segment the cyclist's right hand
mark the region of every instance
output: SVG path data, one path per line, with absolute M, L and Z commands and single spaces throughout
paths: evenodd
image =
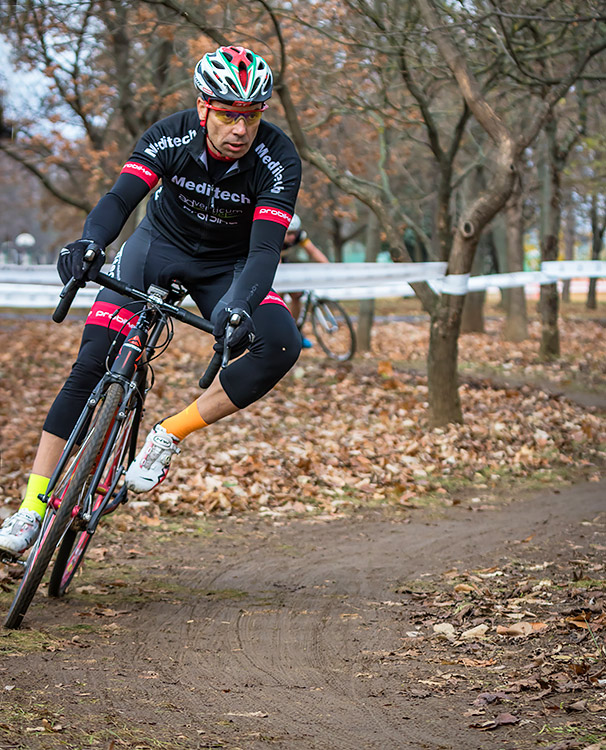
M 72 277 L 79 281 L 95 280 L 105 261 L 105 257 L 104 248 L 91 240 L 85 239 L 80 239 L 76 241 L 68 244 L 61 249 L 57 263 L 58 274 L 65 285 Z M 85 256 L 88 251 L 92 251 L 95 255 L 85 265 Z

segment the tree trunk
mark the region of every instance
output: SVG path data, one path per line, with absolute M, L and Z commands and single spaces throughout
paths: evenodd
M 506 244 L 507 272 L 516 272 L 524 270 L 524 234 L 523 201 L 521 189 L 519 181 L 506 206 Z M 505 340 L 516 342 L 522 341 L 528 338 L 528 320 L 525 288 L 521 286 L 507 289 L 505 297 L 506 311 L 505 325 L 503 335 Z
M 375 299 L 361 300 L 359 307 L 357 331 L 357 349 L 361 352 L 367 352 L 371 350 L 371 333 L 374 320 Z M 380 248 L 380 237 L 378 227 L 378 220 L 374 212 L 369 211 L 368 221 L 366 235 L 366 239 L 365 262 L 375 262 Z
M 492 223 L 492 234 L 494 249 L 493 273 L 505 273 L 508 269 L 507 256 L 506 213 L 503 211 L 495 216 Z M 500 300 L 497 306 L 505 312 L 507 308 L 507 295 L 510 289 L 502 288 L 500 291 Z
M 564 258 L 568 261 L 573 260 L 575 255 L 574 250 L 576 235 L 576 216 L 573 196 L 569 190 L 565 198 L 566 207 L 564 227 Z M 563 280 L 562 293 L 562 302 L 570 303 L 570 279 Z
M 431 317 L 428 361 L 428 385 L 429 419 L 430 426 L 439 426 L 454 422 L 461 423 L 463 420 L 458 385 L 458 342 L 464 299 L 463 295 L 450 295 L 442 294 Z
M 547 121 L 545 128 L 547 145 L 543 170 L 542 235 L 541 244 L 541 262 L 557 260 L 561 204 L 560 165 L 558 157 L 556 139 L 556 121 L 552 115 Z M 559 303 L 557 284 L 541 285 L 539 305 L 542 325 L 540 351 L 540 358 L 548 361 L 558 358 L 560 354 L 560 345 L 558 321 Z
M 586 303 L 586 308 L 592 310 L 597 310 L 597 279 L 592 277 L 593 278 L 589 278 L 588 291 Z
M 331 220 L 332 230 L 331 235 L 331 239 L 334 252 L 334 262 L 338 263 L 343 262 L 343 246 L 341 228 L 341 223 L 337 217 L 333 216 Z
M 486 291 L 472 292 L 468 291 L 464 298 L 461 323 L 461 333 L 484 332 L 484 305 L 486 297 Z M 487 256 L 490 252 L 491 230 L 486 230 L 480 235 L 471 266 L 471 276 L 482 275 L 485 269 Z M 482 194 L 486 189 L 485 172 L 479 168 L 473 171 L 472 179 L 467 181 L 465 199 L 466 204 L 471 203 L 475 195 Z
M 486 291 L 478 291 L 474 292 L 468 292 L 465 297 L 462 314 L 461 329 L 461 334 L 470 333 L 485 333 L 485 328 L 484 307 L 486 296 Z
M 604 227 L 600 225 L 598 217 L 598 197 L 594 192 L 591 202 L 590 216 L 592 231 L 592 239 L 591 260 L 598 260 L 601 252 L 604 231 Z M 593 310 L 597 309 L 597 279 L 590 278 L 587 298 L 586 303 L 586 308 Z
M 486 291 L 479 291 L 477 292 L 468 292 L 465 296 L 463 307 L 461 325 L 461 333 L 481 333 L 485 332 L 484 307 L 486 296 Z M 488 229 L 481 238 L 473 260 L 471 276 L 483 274 L 487 254 L 490 253 L 491 236 L 492 232 Z

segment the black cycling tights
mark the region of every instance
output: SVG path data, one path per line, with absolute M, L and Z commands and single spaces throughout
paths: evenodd
M 297 359 L 301 347 L 300 335 L 294 325 L 289 311 L 278 304 L 266 304 L 260 306 L 253 315 L 256 331 L 256 339 L 248 352 L 221 371 L 220 382 L 231 401 L 240 408 L 244 408 L 270 391 L 291 367 Z M 109 346 L 108 332 L 106 328 L 90 324 L 85 326 L 79 353 L 69 376 L 50 409 L 44 425 L 45 430 L 64 439 L 68 438 L 92 390 L 105 371 L 105 363 Z M 187 404 L 175 404 L 175 412 L 180 411 Z
M 121 279 L 141 288 L 147 288 L 150 283 L 164 281 L 165 274 L 181 280 L 206 318 L 211 319 L 213 311 L 223 306 L 230 294 L 229 290 L 244 263 L 238 263 L 226 268 L 224 264 L 220 268 L 183 254 L 155 236 L 151 242 L 148 227 L 139 227 L 116 259 L 112 272 Z M 220 374 L 220 382 L 230 400 L 239 408 L 244 408 L 268 393 L 295 363 L 301 351 L 301 338 L 290 312 L 274 292 L 252 314 L 256 332 L 255 341 L 244 355 L 230 363 Z M 120 344 L 124 338 L 115 331 L 108 331 L 107 325 L 111 312 L 128 303 L 128 319 L 136 307 L 133 302 L 102 288 L 85 325 L 78 357 L 69 376 L 50 409 L 44 425 L 44 430 L 64 439 L 68 438 L 92 390 L 105 371 L 110 342 L 118 334 Z M 175 414 L 188 404 L 175 404 Z M 170 263 L 163 250 L 170 250 Z

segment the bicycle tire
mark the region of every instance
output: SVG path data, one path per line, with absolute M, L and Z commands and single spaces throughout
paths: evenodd
M 354 356 L 356 349 L 356 339 L 354 329 L 348 314 L 340 303 L 334 300 L 324 299 L 319 299 L 314 303 L 311 313 L 312 328 L 315 336 L 320 346 L 327 356 L 338 361 L 344 362 L 349 360 Z
M 48 596 L 53 597 L 60 597 L 64 596 L 75 575 L 79 569 L 94 533 L 86 530 L 77 530 L 70 526 L 60 542 L 50 576 L 48 587 Z M 129 418 L 124 420 L 120 429 L 114 440 L 114 445 L 107 461 L 98 486 L 105 488 L 112 487 L 117 473 L 121 469 L 123 459 L 128 453 L 132 432 L 135 413 L 133 409 Z M 124 485 L 109 504 L 114 508 L 123 500 L 126 490 Z M 94 513 L 104 501 L 104 495 L 97 493 L 92 508 Z
M 70 527 L 66 531 L 58 548 L 48 585 L 48 596 L 55 598 L 62 597 L 66 592 L 82 562 L 93 535 L 86 531 L 76 531 Z
M 66 477 L 59 483 L 66 488 L 57 510 L 48 510 L 52 515 L 44 520 L 40 543 L 34 546 L 26 564 L 25 572 L 4 622 L 6 628 L 15 629 L 19 628 L 46 571 L 56 548 L 73 519 L 73 513 L 99 453 L 103 446 L 106 435 L 122 397 L 123 389 L 119 383 L 112 383 L 99 403 L 77 457 L 70 465 Z

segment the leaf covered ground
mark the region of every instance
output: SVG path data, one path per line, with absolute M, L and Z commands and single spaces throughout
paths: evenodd
M 603 560 L 606 549 L 606 513 L 584 522 L 578 536 L 541 543 L 533 536 L 508 542 L 508 553 L 490 566 L 472 570 L 457 566 L 413 581 L 403 582 L 397 589 L 392 606 L 406 608 L 414 626 L 405 632 L 401 651 L 384 656 L 386 663 L 411 663 L 417 666 L 409 672 L 414 678 L 404 692 L 409 698 L 466 697 L 467 702 L 462 714 L 471 729 L 480 733 L 498 730 L 504 734 L 504 746 L 531 747 L 533 742 L 516 740 L 515 727 L 533 728 L 536 745 L 549 750 L 599 750 L 606 747 L 606 567 Z
M 190 437 L 164 485 L 142 502 L 150 502 L 149 511 L 184 514 L 253 509 L 264 513 L 313 512 L 337 513 L 347 508 L 379 503 L 418 504 L 435 498 L 454 504 L 472 495 L 479 503 L 529 485 L 557 483 L 580 478 L 599 479 L 604 465 L 606 439 L 605 330 L 600 321 L 568 317 L 561 322 L 562 356 L 556 363 L 542 363 L 538 357 L 540 330 L 538 320 L 530 323 L 531 338 L 520 344 L 505 343 L 500 334 L 503 320 L 496 316 L 488 319 L 486 334 L 465 334 L 460 341 L 461 397 L 465 423 L 441 429 L 427 428 L 427 387 L 424 366 L 428 335 L 426 319 L 393 320 L 374 325 L 373 351 L 341 366 L 321 357 L 317 348 L 304 351 L 298 363 L 271 394 L 242 412 Z M 46 411 L 69 369 L 77 351 L 81 322 L 67 322 L 58 326 L 44 319 L 5 318 L 0 333 L 0 438 L 2 442 L 0 501 L 13 507 L 21 495 Z M 171 349 L 155 366 L 156 385 L 148 401 L 145 429 L 194 400 L 198 396 L 197 381 L 211 353 L 209 338 L 180 324 Z M 584 393 L 582 405 L 566 395 Z
M 174 748 L 174 733 L 183 734 L 183 747 L 286 747 L 308 727 L 288 712 L 296 704 L 288 690 L 275 711 L 254 668 L 267 662 L 274 673 L 271 633 L 277 633 L 283 663 L 301 667 L 300 684 L 326 669 L 325 702 L 354 691 L 353 716 L 372 705 L 376 720 L 411 737 L 433 716 L 431 733 L 449 730 L 455 746 L 468 749 L 603 750 L 606 746 L 606 566 L 606 520 L 600 500 L 594 513 L 567 525 L 551 516 L 549 497 L 531 521 L 534 491 L 544 486 L 554 498 L 571 482 L 578 493 L 603 487 L 606 425 L 604 329 L 599 321 L 568 317 L 561 322 L 562 358 L 548 365 L 538 359 L 540 328 L 533 321 L 529 341 L 513 345 L 502 341 L 500 317 L 489 317 L 486 332 L 460 338 L 461 389 L 465 424 L 428 430 L 424 363 L 428 325 L 422 317 L 376 324 L 373 353 L 338 367 L 309 350 L 274 392 L 253 407 L 189 438 L 163 487 L 109 518 L 110 542 L 100 535 L 74 591 L 54 609 L 39 596 L 22 634 L 5 633 L 0 647 L 20 668 L 4 663 L 7 697 L 0 723 L 2 738 L 19 748 Z M 27 476 L 44 414 L 75 357 L 81 324 L 12 318 L 5 319 L 0 333 L 0 506 L 5 513 L 16 505 Z M 146 426 L 197 397 L 196 382 L 210 354 L 210 342 L 181 326 L 168 356 L 156 366 L 157 383 L 148 403 Z M 182 707 L 158 726 L 131 686 L 154 674 L 154 705 L 171 700 L 172 668 L 187 685 L 181 645 L 201 654 L 198 670 L 217 652 L 222 675 L 227 668 L 226 690 L 205 693 L 190 713 Z M 115 699 L 140 737 L 107 721 L 89 696 L 108 698 L 107 680 L 129 688 Z M 57 698 L 73 673 L 81 669 L 84 723 Z M 0 599 L 5 609 L 14 591 L 15 570 L 0 570 Z M 190 720 L 195 714 L 213 739 L 192 744 Z M 225 713 L 224 703 L 233 692 L 235 702 L 251 700 L 250 713 Z M 62 635 L 66 619 L 76 628 L 80 620 L 93 630 L 70 638 Z M 170 578 L 178 575 L 181 588 L 158 593 Z M 263 744 L 248 725 L 263 719 Z M 357 558 L 378 561 L 359 576 Z M 351 697 L 334 712 L 336 718 L 348 709 Z M 448 534 L 448 545 L 435 543 L 438 534 Z M 110 625 L 111 643 L 98 637 Z M 296 644 L 316 642 L 308 654 Z M 183 622 L 178 639 L 169 632 Z M 47 607 L 51 620 L 39 627 Z

